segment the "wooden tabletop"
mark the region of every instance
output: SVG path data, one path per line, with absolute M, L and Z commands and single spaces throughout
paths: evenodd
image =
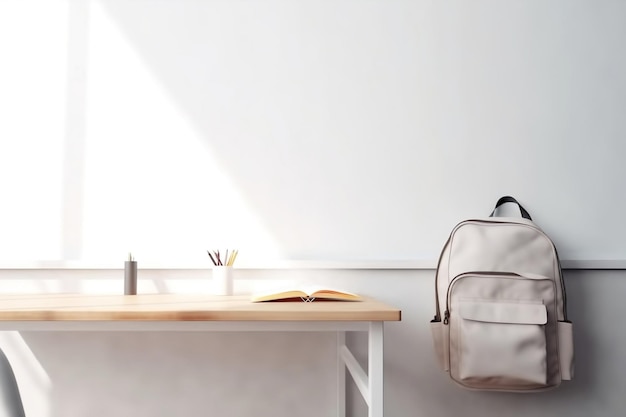
M 222 296 L 169 294 L 115 295 L 55 294 L 43 295 L 0 295 L 0 321 L 398 321 L 402 318 L 400 310 L 375 300 L 367 298 L 361 301 L 274 302 L 252 303 L 247 296 Z

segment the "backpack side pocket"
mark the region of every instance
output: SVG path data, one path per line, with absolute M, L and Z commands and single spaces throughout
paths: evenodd
M 437 359 L 438 364 L 442 370 L 447 371 L 449 370 L 448 353 L 448 338 L 444 336 L 445 327 L 439 319 L 439 321 L 433 320 L 430 324 L 435 354 Z
M 573 379 L 574 373 L 574 356 L 573 333 L 572 323 L 565 321 L 558 321 L 558 330 L 559 356 L 561 376 L 562 380 L 569 380 Z

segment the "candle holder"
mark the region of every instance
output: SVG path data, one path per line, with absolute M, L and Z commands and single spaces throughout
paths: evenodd
M 137 262 L 129 253 L 129 260 L 125 261 L 124 270 L 124 295 L 137 295 Z

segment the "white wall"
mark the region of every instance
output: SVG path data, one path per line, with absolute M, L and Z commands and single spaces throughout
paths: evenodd
M 90 0 L 0 0 L 0 194 L 0 263 L 11 266 L 22 260 L 29 269 L 0 269 L 1 291 L 108 292 L 120 281 L 120 270 L 36 269 L 39 261 L 75 261 L 88 267 L 102 264 L 117 267 L 130 250 L 143 266 L 153 264 L 187 268 L 207 268 L 205 248 L 239 247 L 242 270 L 238 276 L 252 287 L 280 277 L 330 282 L 383 299 L 403 309 L 403 322 L 389 326 L 386 335 L 386 411 L 388 416 L 509 415 L 620 416 L 625 401 L 619 390 L 626 363 L 621 359 L 621 271 L 568 271 L 571 315 L 576 327 L 578 378 L 553 393 L 523 397 L 460 392 L 433 365 L 427 322 L 432 314 L 432 270 L 399 269 L 255 270 L 266 260 L 373 261 L 434 260 L 452 226 L 462 218 L 486 215 L 501 194 L 515 194 L 554 240 L 564 260 L 624 260 L 622 187 L 626 98 L 625 3 L 616 1 L 364 1 Z M 302 405 L 312 398 L 326 406 L 334 401 L 332 358 L 332 336 L 211 335 L 3 333 L 0 343 L 17 367 L 30 417 L 99 415 L 155 416 L 183 412 L 202 415 L 209 408 L 225 415 L 253 414 L 252 404 L 271 392 L 284 392 L 271 415 L 331 415 Z M 143 270 L 140 291 L 183 292 L 206 287 L 206 269 L 160 269 Z M 285 371 L 268 374 L 265 385 L 248 384 L 283 357 L 291 359 Z M 354 415 L 363 415 L 363 404 L 355 397 L 350 405 Z M 227 402 L 213 401 L 224 394 L 223 377 L 229 378 Z M 315 361 L 314 371 L 301 365 L 309 357 Z
M 260 259 L 331 260 L 433 260 L 452 225 L 463 218 L 488 214 L 499 195 L 515 194 L 559 245 L 563 259 L 624 259 L 625 247 L 618 224 L 626 204 L 618 194 L 626 169 L 620 158 L 625 153 L 626 57 L 622 47 L 626 3 L 611 1 L 464 1 L 361 0 L 234 1 L 6 0 L 0 3 L 0 47 L 4 56 L 0 76 L 0 108 L 5 116 L 0 127 L 0 183 L 4 202 L 0 226 L 0 261 L 64 260 L 116 264 L 131 250 L 140 260 L 178 267 L 206 264 L 205 248 L 235 246 L 241 249 L 240 261 L 255 266 Z

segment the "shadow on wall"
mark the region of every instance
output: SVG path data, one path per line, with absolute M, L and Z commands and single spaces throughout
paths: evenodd
M 25 416 L 22 401 L 16 379 L 12 367 L 3 351 L 0 349 L 0 416 L 23 417 Z
M 0 336 L 0 416 L 7 417 L 37 416 L 46 417 L 51 416 L 50 410 L 52 385 L 49 375 L 27 343 L 23 338 L 21 333 L 16 331 L 1 331 Z
M 601 306 L 605 301 L 609 305 L 617 305 L 609 300 L 616 297 L 622 290 L 608 294 L 603 294 L 603 288 L 611 288 L 611 281 L 616 278 L 614 270 L 605 272 L 608 285 L 602 287 L 594 285 L 594 277 L 590 271 L 582 271 L 566 270 L 563 274 L 567 292 L 568 318 L 573 323 L 574 335 L 575 361 L 574 380 L 562 385 L 570 395 L 582 396 L 587 395 L 602 397 L 603 378 L 606 374 L 602 371 L 603 361 L 599 359 L 607 353 L 606 342 L 610 343 L 600 331 L 605 326 L 601 324 L 612 321 L 603 319 L 603 313 L 597 309 L 605 310 Z M 623 365 L 615 363 L 618 368 Z

